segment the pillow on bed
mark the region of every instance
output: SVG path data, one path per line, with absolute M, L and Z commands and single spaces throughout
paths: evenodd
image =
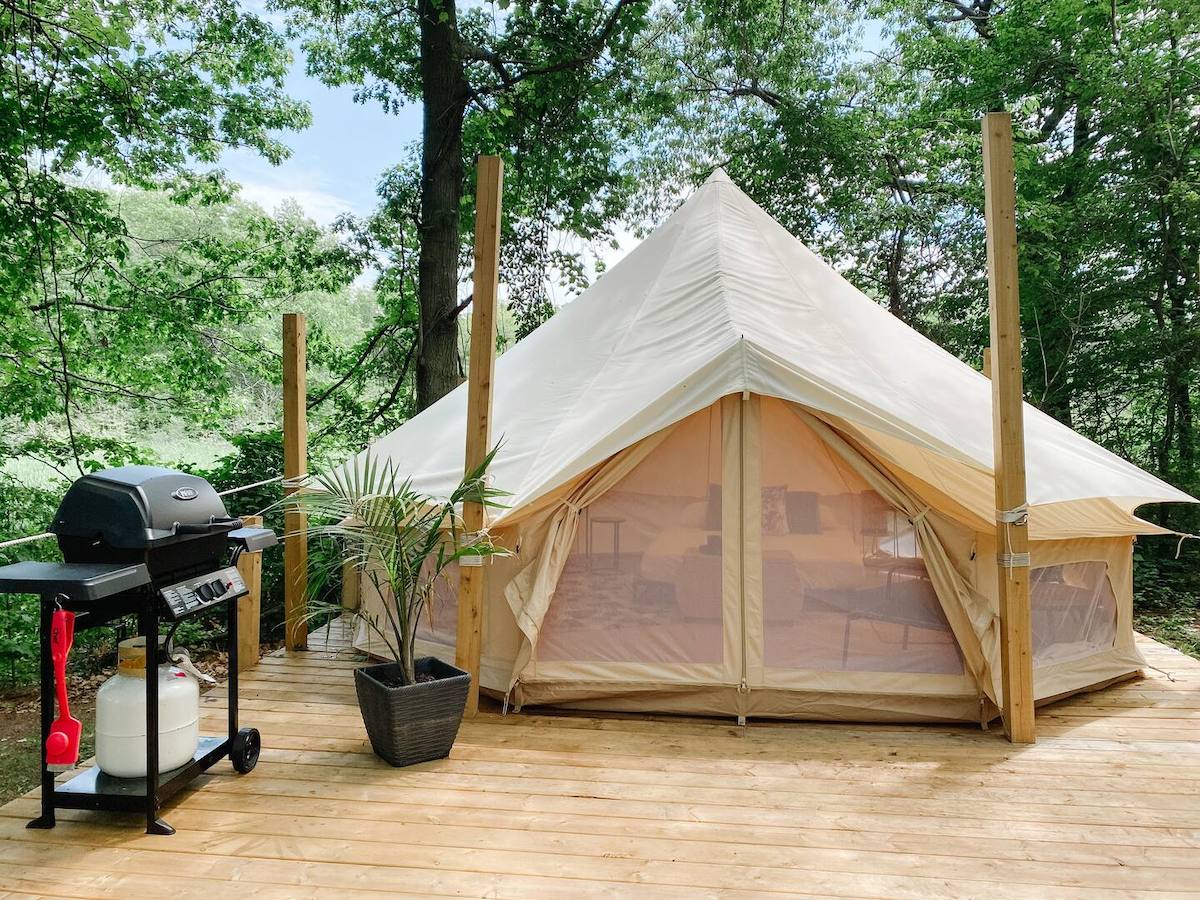
M 788 533 L 788 520 L 786 503 L 787 489 L 785 484 L 776 486 L 766 486 L 761 489 L 761 523 L 762 533 L 768 535 L 784 535 Z
M 807 491 L 788 491 L 786 495 L 786 512 L 788 531 L 793 534 L 814 534 L 821 533 L 819 499 L 817 492 Z

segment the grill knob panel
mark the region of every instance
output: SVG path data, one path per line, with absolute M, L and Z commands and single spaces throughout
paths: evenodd
M 176 620 L 204 609 L 209 609 L 219 604 L 246 594 L 246 586 L 236 568 L 230 567 L 219 571 L 210 572 L 179 583 L 161 588 L 159 593 L 172 619 Z

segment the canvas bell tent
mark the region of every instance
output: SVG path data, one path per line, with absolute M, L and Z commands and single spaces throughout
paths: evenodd
M 503 443 L 491 471 L 494 486 L 510 492 L 509 506 L 492 516 L 491 532 L 516 555 L 487 565 L 480 684 L 518 704 L 553 704 L 587 708 L 859 720 L 976 720 L 993 715 L 1000 673 L 990 382 L 910 328 L 850 285 L 718 172 L 662 225 L 598 282 L 496 362 L 493 428 Z M 1131 629 L 1132 540 L 1161 530 L 1134 515 L 1140 503 L 1193 500 L 1032 408 L 1026 407 L 1035 693 L 1039 700 L 1101 685 L 1142 667 Z M 466 384 L 375 444 L 370 452 L 412 476 L 422 492 L 445 496 L 463 475 Z M 454 659 L 456 574 L 439 586 L 418 650 Z M 356 645 L 373 653 L 384 650 L 363 627 Z M 379 608 L 364 584 L 365 612 Z

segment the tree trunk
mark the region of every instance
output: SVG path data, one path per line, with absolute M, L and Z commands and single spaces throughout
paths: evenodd
M 451 0 L 418 0 L 421 35 L 421 71 L 424 106 L 422 152 L 421 217 L 418 280 L 421 331 L 418 346 L 416 374 L 417 406 L 422 410 L 455 388 L 463 380 L 456 319 L 452 316 L 457 303 L 460 239 L 460 206 L 463 190 L 463 123 L 469 95 L 458 39 L 455 5 Z
M 898 319 L 907 322 L 903 301 L 902 278 L 903 263 L 906 247 L 907 222 L 897 227 L 886 263 L 886 277 L 888 297 L 888 309 Z
M 1057 283 L 1050 304 L 1043 304 L 1038 332 L 1043 382 L 1042 401 L 1038 406 L 1068 427 L 1075 427 L 1072 409 L 1075 393 L 1073 372 L 1075 341 L 1075 329 L 1085 324 L 1072 318 L 1084 315 L 1084 306 L 1069 301 L 1078 294 L 1079 254 L 1074 241 L 1058 241 Z M 1091 148 L 1091 126 L 1092 112 L 1090 104 L 1076 101 L 1067 181 L 1055 201 L 1058 208 L 1069 210 L 1074 222 L 1086 217 L 1079 210 L 1079 188 L 1087 173 L 1088 152 Z

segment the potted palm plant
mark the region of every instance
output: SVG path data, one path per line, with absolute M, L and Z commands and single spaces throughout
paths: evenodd
M 459 509 L 464 502 L 496 507 L 503 493 L 486 485 L 486 471 L 497 450 L 493 449 L 475 471 L 469 473 L 448 498 L 435 498 L 415 491 L 411 479 L 400 479 L 389 460 L 381 462 L 368 453 L 316 478 L 310 488 L 293 494 L 283 502 L 309 515 L 308 533 L 330 549 L 310 555 L 310 586 L 317 595 L 337 572 L 374 587 L 381 599 L 380 612 L 368 613 L 362 604 L 353 614 L 386 646 L 393 661 L 365 665 L 355 670 L 356 696 L 374 752 L 395 767 L 446 757 L 450 752 L 463 715 L 471 675 L 434 657 L 414 658 L 417 625 L 432 603 L 434 587 L 449 565 L 466 557 L 506 556 L 509 552 L 493 544 L 487 532 L 465 533 Z M 313 616 L 329 612 L 315 603 Z

